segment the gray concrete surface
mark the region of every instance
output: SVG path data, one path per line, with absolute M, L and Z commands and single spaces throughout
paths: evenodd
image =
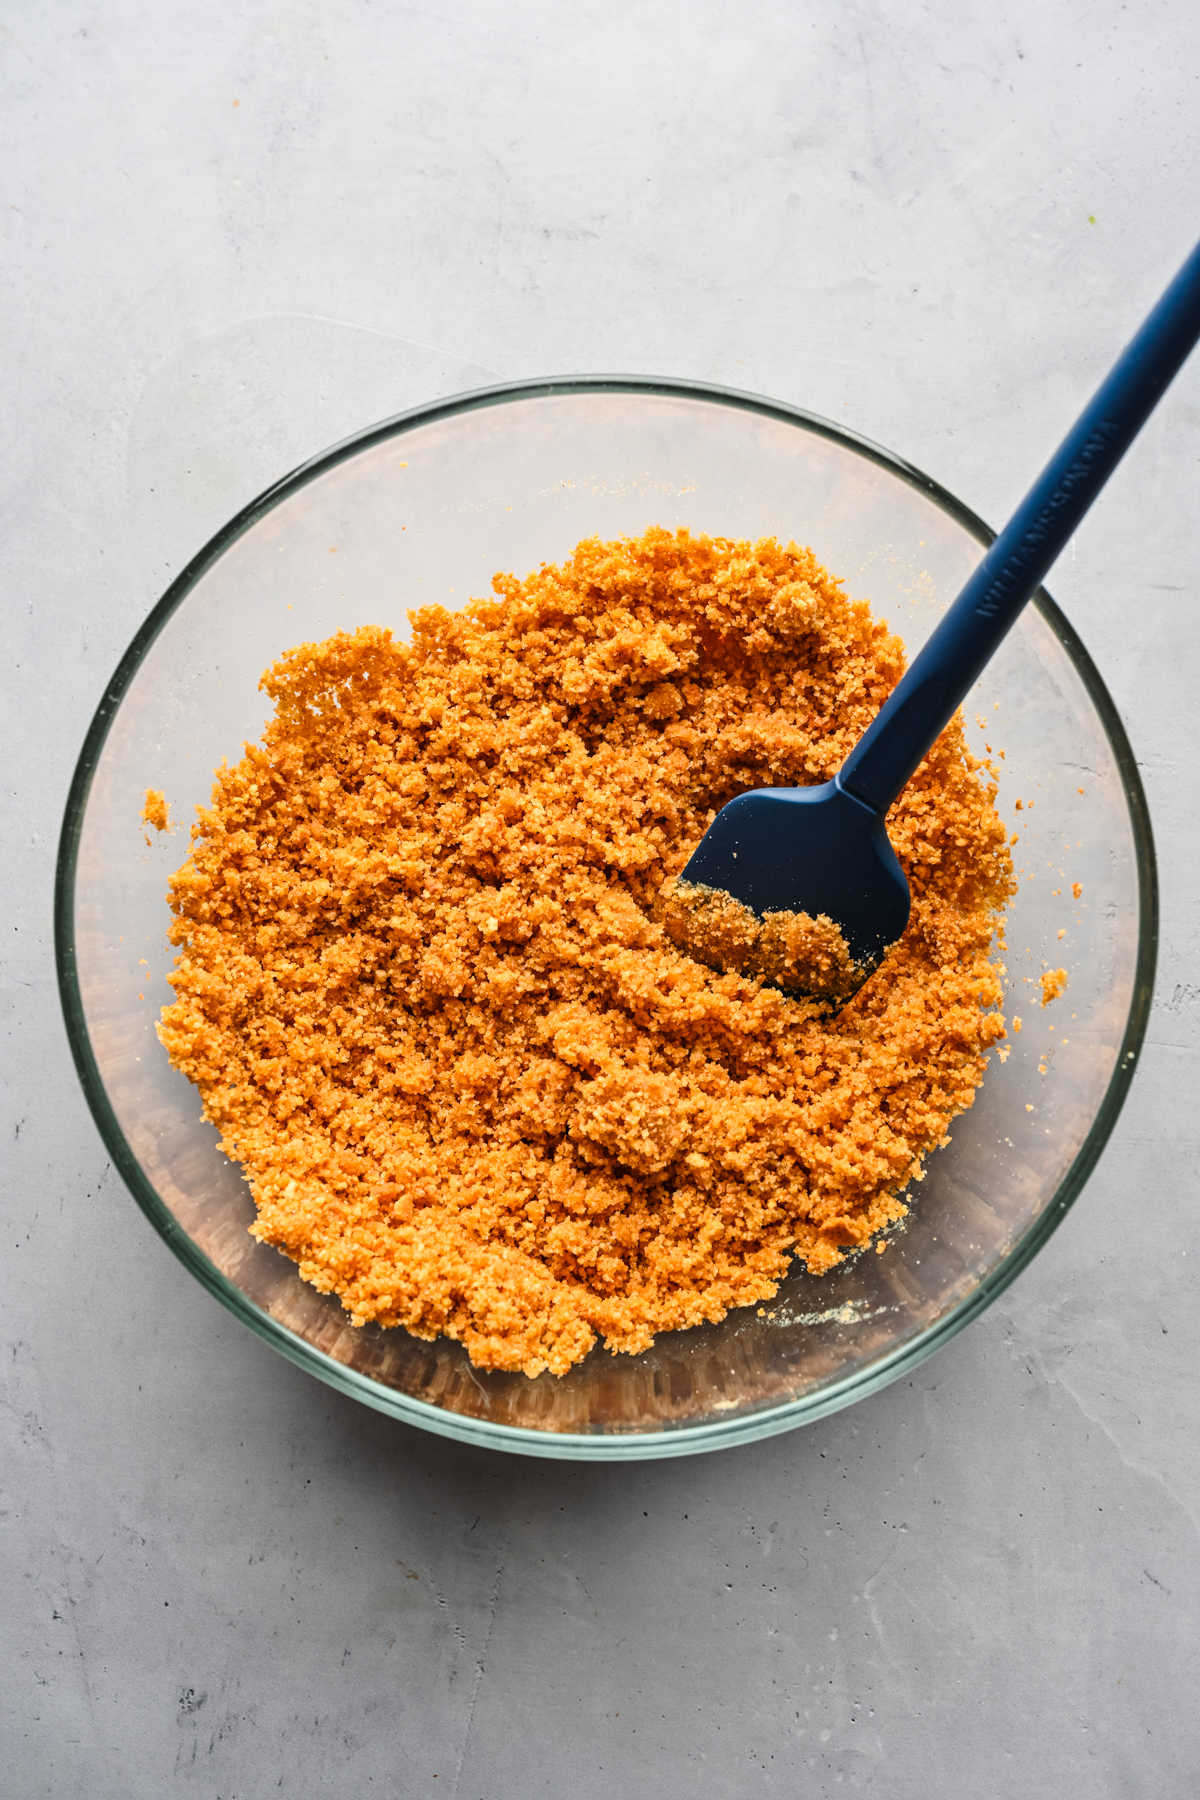
M 864 1794 L 894 1799 L 1193 1795 L 1197 1788 L 1197 1195 L 1200 998 L 1194 705 L 1200 666 L 1200 366 L 1192 364 L 1054 581 L 1117 696 L 1149 786 L 1161 857 L 1165 918 L 1157 1009 L 1134 1093 L 1086 1195 L 1036 1264 L 984 1319 L 908 1381 L 810 1430 L 714 1458 L 631 1469 L 561 1467 L 473 1453 L 398 1427 L 328 1392 L 261 1346 L 196 1286 L 155 1238 L 107 1164 L 68 1062 L 50 963 L 50 888 L 58 814 L 84 724 L 118 655 L 167 579 L 226 516 L 276 473 L 368 419 L 488 378 L 607 367 L 691 375 L 769 391 L 840 419 L 904 452 L 995 520 L 1197 230 L 1200 17 L 1189 0 L 912 6 L 427 0 L 62 2 L 4 8 L 4 310 L 8 391 L 3 440 L 4 689 L 3 1514 L 0 1791 L 19 1800 L 357 1794 L 509 1800 Z

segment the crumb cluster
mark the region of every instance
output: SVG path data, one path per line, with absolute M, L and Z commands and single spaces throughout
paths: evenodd
M 1045 1007 L 1060 996 L 1066 989 L 1068 978 L 1066 969 L 1060 968 L 1054 970 L 1046 969 L 1040 977 L 1041 995 L 1041 1005 Z
M 162 791 L 148 787 L 146 791 L 141 817 L 142 823 L 151 827 L 159 833 L 169 829 L 170 823 L 168 806 Z
M 353 1319 L 459 1339 L 478 1366 L 562 1374 L 601 1338 L 611 1350 L 642 1351 L 661 1330 L 692 1326 L 774 1294 L 794 1255 L 819 1274 L 904 1212 L 900 1194 L 973 1096 L 1002 1025 L 992 939 L 1013 875 L 992 785 L 952 722 L 891 812 L 888 829 L 913 891 L 910 926 L 881 969 L 836 1016 L 741 973 L 715 971 L 678 949 L 655 909 L 719 806 L 744 788 L 830 778 L 903 671 L 901 644 L 802 549 L 652 530 L 636 541 L 583 541 L 563 565 L 494 580 L 494 599 L 413 614 L 411 645 L 374 626 L 290 650 L 263 678 L 276 710 L 261 742 L 220 771 L 170 891 L 177 962 L 159 1034 L 251 1183 L 258 1236 L 289 1254 L 314 1286 L 337 1294 Z
M 669 936 L 679 948 L 718 970 L 734 969 L 761 977 L 786 992 L 837 1002 L 851 995 L 870 971 L 854 962 L 841 928 L 828 915 L 778 910 L 759 915 L 725 891 L 681 878 L 665 888 L 658 911 Z

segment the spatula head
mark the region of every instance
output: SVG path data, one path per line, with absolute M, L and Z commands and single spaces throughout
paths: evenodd
M 680 882 L 728 893 L 760 918 L 769 913 L 801 913 L 831 919 L 841 930 L 852 960 L 865 980 L 906 927 L 910 909 L 909 886 L 879 816 L 834 781 L 813 787 L 757 789 L 740 794 L 722 808 L 708 828 L 682 874 Z

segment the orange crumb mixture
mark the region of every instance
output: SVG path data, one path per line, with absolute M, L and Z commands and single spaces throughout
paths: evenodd
M 1045 1007 L 1060 996 L 1065 991 L 1068 981 L 1067 971 L 1062 968 L 1052 970 L 1047 969 L 1040 977 L 1041 993 L 1041 1005 Z
M 314 1286 L 337 1294 L 352 1318 L 460 1340 L 477 1366 L 562 1374 L 601 1338 L 613 1351 L 641 1352 L 660 1331 L 696 1325 L 773 1295 L 795 1255 L 819 1274 L 905 1211 L 898 1196 L 973 1097 L 1002 1026 L 991 940 L 1013 877 L 993 788 L 952 722 L 893 809 L 889 831 L 912 888 L 912 921 L 883 967 L 835 1018 L 752 977 L 709 969 L 673 944 L 655 910 L 718 807 L 743 788 L 829 779 L 903 671 L 901 644 L 802 549 L 652 530 L 639 540 L 582 542 L 563 566 L 494 579 L 495 599 L 412 614 L 411 646 L 374 627 L 289 651 L 263 679 L 276 710 L 261 742 L 219 775 L 170 892 L 178 960 L 159 1034 L 251 1183 L 259 1237 L 289 1254 Z
M 162 790 L 146 789 L 145 799 L 141 816 L 142 822 L 159 832 L 166 831 L 169 827 L 169 809 Z
M 758 915 L 727 892 L 683 879 L 668 885 L 660 899 L 659 914 L 672 941 L 684 951 L 717 969 L 735 969 L 760 976 L 788 992 L 836 1001 L 851 994 L 870 971 L 854 962 L 841 928 L 828 916 L 781 910 Z

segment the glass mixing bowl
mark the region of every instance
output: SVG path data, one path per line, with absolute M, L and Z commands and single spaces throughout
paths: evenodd
M 804 543 L 916 649 L 990 541 L 988 529 L 958 502 L 901 460 L 825 421 L 748 395 L 661 381 L 583 378 L 490 389 L 423 408 L 373 428 L 305 464 L 245 509 L 190 564 L 150 614 L 108 685 L 81 752 L 61 834 L 56 901 L 58 975 L 73 1055 L 108 1151 L 149 1219 L 193 1274 L 276 1349 L 341 1390 L 414 1425 L 493 1448 L 580 1459 L 645 1458 L 719 1448 L 790 1428 L 843 1406 L 900 1376 L 977 1315 L 1036 1253 L 1079 1193 L 1118 1115 L 1147 1022 L 1156 942 L 1155 869 L 1145 801 L 1127 739 L 1105 688 L 1073 629 L 1044 592 L 1024 615 L 964 707 L 975 742 L 1005 749 L 999 805 L 1015 832 L 1021 886 L 1007 919 L 1008 1010 L 1024 1016 L 1006 1061 L 994 1054 L 974 1107 L 957 1120 L 884 1255 L 865 1253 L 819 1280 L 797 1269 L 766 1308 L 738 1310 L 719 1325 L 664 1336 L 637 1358 L 596 1351 L 563 1379 L 475 1371 L 457 1344 L 350 1325 L 336 1300 L 302 1283 L 292 1263 L 248 1235 L 254 1207 L 241 1173 L 220 1155 L 193 1088 L 167 1064 L 153 1027 L 168 993 L 165 882 L 186 853 L 184 831 L 145 844 L 139 816 L 147 787 L 162 788 L 182 824 L 209 795 L 214 767 L 260 733 L 268 712 L 258 676 L 288 646 L 372 621 L 404 632 L 406 608 L 486 594 L 492 575 L 563 558 L 581 537 L 637 534 L 653 523 L 736 537 L 771 535 Z M 1047 965 L 1069 968 L 1067 994 L 1043 1011 L 1036 978 Z

